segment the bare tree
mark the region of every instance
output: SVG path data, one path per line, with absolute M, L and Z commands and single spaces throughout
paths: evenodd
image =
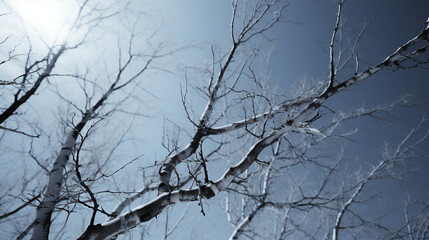
M 210 60 L 200 66 L 178 66 L 184 73 L 177 73 L 170 61 L 191 47 L 172 50 L 162 44 L 157 31 L 146 34 L 148 21 L 138 2 L 128 1 L 125 5 L 86 0 L 77 2 L 77 15 L 63 43 L 51 45 L 40 59 L 34 55 L 30 37 L 26 37 L 29 47 L 24 54 L 19 53 L 17 45 L 12 44 L 0 66 L 18 61 L 25 69 L 15 77 L 0 82 L 10 92 L 3 97 L 7 100 L 0 119 L 2 149 L 12 152 L 5 139 L 9 136 L 19 136 L 23 146 L 17 154 L 3 157 L 24 156 L 20 166 L 33 165 L 24 171 L 25 178 L 1 192 L 0 224 L 18 228 L 4 236 L 22 239 L 31 235 L 31 239 L 70 238 L 69 229 L 78 228 L 80 232 L 78 239 L 101 239 L 134 238 L 131 230 L 140 227 L 142 237 L 151 237 L 151 226 L 162 228 L 161 239 L 170 238 L 185 221 L 194 201 L 202 215 L 209 214 L 206 206 L 216 202 L 223 204 L 226 218 L 233 228 L 229 239 L 330 239 L 339 239 L 346 235 L 357 238 L 427 239 L 427 203 L 406 201 L 402 224 L 386 223 L 386 212 L 367 213 L 364 207 L 374 207 L 383 194 L 373 189 L 388 180 L 399 185 L 411 159 L 426 158 L 417 150 L 427 143 L 426 118 L 395 147 L 386 146 L 380 161 L 373 160 L 372 165 L 356 164 L 345 156 L 345 147 L 356 131 L 345 131 L 340 125 L 365 117 L 386 121 L 394 109 L 411 106 L 407 96 L 385 105 L 362 108 L 345 112 L 330 108 L 327 101 L 381 72 L 411 69 L 423 69 L 428 66 L 429 22 L 422 23 L 424 29 L 380 61 L 364 67 L 359 54 L 359 43 L 366 27 L 352 37 L 345 37 L 343 10 L 349 4 L 343 0 L 338 2 L 336 19 L 328 46 L 328 76 L 308 87 L 297 88 L 290 94 L 280 94 L 275 90 L 268 74 L 264 74 L 261 60 L 274 32 L 293 21 L 287 15 L 291 3 L 287 0 L 253 1 L 232 0 L 228 51 L 217 45 L 210 45 Z M 141 81 L 155 78 L 151 72 L 161 72 L 182 77 L 184 81 L 180 86 L 181 106 L 187 126 L 165 117 L 162 141 L 165 157 L 153 158 L 141 150 L 146 140 L 139 141 L 139 125 L 150 115 L 155 115 L 152 109 L 143 107 L 154 97 Z M 18 114 L 25 104 L 38 104 L 34 97 L 39 92 L 60 102 L 58 139 L 30 114 Z M 59 58 L 70 52 L 102 43 L 106 45 L 92 65 L 82 67 L 78 55 L 75 69 L 59 66 Z M 101 41 L 96 34 L 106 32 L 115 34 L 116 41 Z M 71 94 L 61 84 L 63 79 L 72 81 L 75 88 Z M 133 147 L 139 153 L 131 157 L 125 154 Z M 18 120 L 27 122 L 27 128 L 13 122 Z M 8 34 L 0 43 L 4 44 L 10 40 Z M 117 51 L 106 50 L 108 46 L 115 46 Z M 48 90 L 40 91 L 41 86 L 46 83 Z M 31 219 L 24 222 L 22 218 L 31 214 Z M 191 202 L 183 213 L 184 202 Z M 34 133 L 27 132 L 29 125 Z

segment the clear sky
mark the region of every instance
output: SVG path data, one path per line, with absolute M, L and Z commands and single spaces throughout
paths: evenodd
M 146 75 L 142 86 L 154 96 L 144 97 L 145 105 L 141 106 L 130 103 L 130 108 L 148 112 L 150 117 L 136 120 L 136 124 L 128 137 L 134 143 L 121 145 L 117 154 L 119 166 L 142 153 L 144 161 L 136 164 L 128 173 L 139 167 L 150 165 L 154 160 L 162 161 L 167 153 L 161 146 L 163 123 L 167 119 L 188 130 L 192 129 L 181 105 L 180 86 L 185 86 L 184 71 L 190 66 L 202 67 L 210 62 L 210 46 L 215 44 L 217 52 L 222 53 L 230 49 L 231 2 L 226 0 L 215 1 L 207 0 L 167 0 L 163 1 L 136 1 L 135 10 L 144 9 L 138 29 L 155 33 L 151 45 L 162 40 L 169 50 L 183 48 L 169 58 L 161 61 L 157 68 Z M 359 130 L 347 144 L 347 160 L 374 164 L 380 157 L 381 147 L 386 142 L 395 146 L 424 116 L 429 117 L 429 75 L 427 70 L 411 69 L 410 70 L 384 71 L 328 100 L 327 106 L 337 112 L 345 112 L 362 107 L 372 107 L 387 104 L 407 94 L 411 94 L 409 101 L 415 105 L 405 108 L 395 109 L 391 115 L 383 115 L 388 121 L 365 118 L 344 124 L 337 133 Z M 261 63 L 260 71 L 265 71 L 273 83 L 273 91 L 293 94 L 299 82 L 304 79 L 310 83 L 325 80 L 329 73 L 329 43 L 336 18 L 336 0 L 294 0 L 287 11 L 289 21 L 279 24 L 265 35 L 273 41 L 261 42 L 262 55 L 267 57 L 268 66 Z M 420 32 L 429 14 L 429 0 L 348 0 L 344 6 L 344 37 L 353 37 L 366 25 L 358 47 L 362 70 L 370 65 L 379 63 L 400 46 Z M 99 69 L 94 75 L 101 83 L 117 63 L 106 58 L 118 54 L 115 43 L 125 44 L 125 38 L 115 36 L 115 29 L 128 24 L 124 17 L 122 22 L 107 23 L 90 38 L 89 44 L 69 54 L 58 64 L 58 68 L 65 71 L 79 68 L 87 62 L 94 63 L 93 69 Z M 181 229 L 172 235 L 172 239 L 226 239 L 234 229 L 228 224 L 223 208 L 224 199 L 217 197 L 207 202 L 206 217 L 199 214 L 200 208 L 193 202 Z M 65 98 L 74 98 L 81 105 L 86 104 L 75 93 L 78 88 L 66 80 L 58 79 L 58 86 L 44 85 L 37 96 L 24 108 L 29 116 L 37 116 L 42 127 L 59 126 L 55 129 L 47 129 L 55 141 L 61 134 L 58 112 L 65 112 L 65 103 L 55 98 L 55 91 L 63 92 Z M 411 185 L 406 185 L 416 198 L 428 200 L 429 177 L 426 173 L 429 168 L 429 162 L 421 159 L 408 165 L 419 168 L 412 173 L 404 175 L 404 179 L 410 181 Z M 2 157 L 6 156 L 7 162 L 11 162 L 12 158 L 24 154 L 29 141 L 12 137 L 7 141 L 2 141 Z M 116 137 L 130 120 L 124 118 L 112 121 L 112 125 L 106 124 L 97 137 L 103 140 L 105 132 L 113 132 Z M 201 95 L 194 93 L 189 96 L 197 119 L 205 105 Z M 47 138 L 39 146 L 50 146 L 48 157 L 58 148 L 58 144 Z M 404 192 L 387 183 L 380 186 L 392 195 Z M 138 188 L 141 177 L 135 178 L 125 174 L 123 178 L 131 181 L 136 186 L 127 186 L 130 190 Z M 172 208 L 171 216 L 180 216 L 185 209 L 186 203 Z M 0 68 L 0 80 L 12 74 L 15 66 L 8 70 Z M 151 235 L 158 237 L 162 235 L 163 227 L 155 227 Z M 0 23 L 0 29 L 12 29 L 8 19 Z M 116 201 L 105 202 L 103 206 L 108 210 Z M 136 42 L 136 48 L 143 48 L 148 42 Z M 10 176 L 10 169 L 2 169 L 2 176 Z M 154 222 L 165 222 L 165 215 L 160 215 Z M 75 237 L 79 232 L 68 232 L 64 237 Z M 206 80 L 194 79 L 189 79 L 198 85 Z M 70 221 L 78 221 L 79 217 L 72 216 Z M 224 172 L 220 168 L 218 173 L 213 173 L 214 177 Z M 188 135 L 184 134 L 181 139 L 185 143 Z M 115 183 L 120 187 L 129 183 Z M 425 124 L 422 131 L 427 130 L 429 126 Z M 139 88 L 136 93 L 145 94 Z M 102 58 L 105 64 L 98 64 Z M 136 203 L 144 203 L 148 198 Z M 13 168 L 22 168 L 20 164 Z M 82 224 L 76 224 L 78 230 Z

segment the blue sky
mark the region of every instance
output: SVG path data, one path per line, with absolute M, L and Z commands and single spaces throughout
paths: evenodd
M 230 32 L 231 6 L 230 1 L 188 0 L 181 1 L 168 0 L 164 1 L 136 1 L 135 11 L 142 9 L 143 13 L 137 28 L 145 32 L 135 48 L 144 48 L 148 42 L 143 42 L 150 32 L 156 32 L 150 43 L 164 42 L 168 51 L 184 47 L 168 58 L 161 60 L 154 70 L 145 75 L 141 86 L 155 96 L 145 96 L 141 89 L 134 89 L 145 101 L 145 105 L 130 103 L 130 109 L 149 112 L 150 117 L 136 119 L 136 124 L 128 137 L 133 144 L 123 144 L 117 153 L 119 165 L 141 154 L 144 161 L 138 163 L 121 178 L 132 182 L 132 187 L 126 182 L 116 184 L 134 189 L 139 187 L 140 176 L 127 175 L 137 168 L 150 164 L 154 160 L 161 161 L 168 153 L 161 146 L 163 121 L 171 120 L 185 129 L 192 130 L 192 124 L 187 120 L 180 102 L 180 86 L 185 87 L 184 73 L 189 66 L 203 67 L 210 63 L 210 45 L 216 45 L 215 49 L 220 55 L 228 50 L 231 44 Z M 365 118 L 346 123 L 338 130 L 338 134 L 358 129 L 347 144 L 346 154 L 351 164 L 364 162 L 364 167 L 375 163 L 380 158 L 381 148 L 385 142 L 395 145 L 425 116 L 429 118 L 428 70 L 417 69 L 404 70 L 379 72 L 369 79 L 329 99 L 326 104 L 336 112 L 345 112 L 362 107 L 372 107 L 387 104 L 407 94 L 412 94 L 409 100 L 414 106 L 394 110 L 392 115 L 382 115 L 390 121 L 383 121 Z M 272 41 L 262 41 L 253 43 L 262 49 L 259 70 L 272 81 L 272 92 L 293 94 L 299 82 L 304 79 L 310 83 L 325 80 L 329 73 L 329 57 L 327 53 L 336 18 L 336 1 L 297 0 L 292 2 L 287 12 L 289 22 L 280 23 L 266 34 Z M 429 2 L 425 0 L 402 1 L 398 0 L 362 0 L 358 1 L 347 1 L 344 6 L 344 39 L 348 36 L 352 38 L 367 24 L 358 47 L 361 62 L 360 70 L 379 62 L 421 31 L 429 13 Z M 116 43 L 126 44 L 126 37 L 114 35 L 133 18 L 122 17 L 122 21 L 110 22 L 95 32 L 87 45 L 65 56 L 57 67 L 62 70 L 78 69 L 84 62 L 100 63 L 103 58 L 104 64 L 94 65 L 94 76 L 101 79 L 114 69 L 117 54 Z M 225 200 L 220 196 L 208 201 L 206 205 L 207 216 L 201 216 L 199 207 L 191 202 L 190 212 L 181 229 L 172 235 L 173 239 L 193 238 L 200 239 L 226 239 L 234 229 L 228 224 L 222 208 Z M 57 129 L 47 129 L 57 141 L 61 136 L 58 112 L 65 112 L 65 103 L 51 104 L 55 94 L 57 87 L 44 85 L 37 96 L 24 108 L 29 116 L 37 116 L 42 127 L 57 126 Z M 412 173 L 404 175 L 404 179 L 412 182 L 401 189 L 387 182 L 374 189 L 386 190 L 389 195 L 401 195 L 407 186 L 416 198 L 428 199 L 429 178 L 426 174 L 429 164 L 427 160 L 419 159 L 408 166 L 419 168 Z M 95 139 L 105 139 L 104 132 L 112 132 L 116 138 L 130 121 L 128 117 L 103 125 Z M 13 137 L 8 142 L 2 141 L 6 149 L 14 149 L 10 156 L 24 154 L 28 141 Z M 67 80 L 57 79 L 58 89 L 71 98 L 76 97 L 75 101 L 84 104 L 76 93 L 77 86 Z M 197 119 L 205 106 L 205 101 L 198 93 L 191 93 L 189 99 Z M 171 216 L 180 216 L 186 205 L 174 206 Z M 44 155 L 49 156 L 59 145 L 43 139 L 52 150 Z M 157 237 L 161 235 L 163 228 L 161 223 L 151 234 Z M 196 87 L 207 79 L 189 78 Z M 166 215 L 160 215 L 154 222 L 162 223 Z M 0 77 L 7 76 L 11 72 L 1 69 Z M 184 145 L 188 136 L 184 133 L 180 139 Z M 106 201 L 104 207 L 111 207 L 116 203 Z M 213 176 L 222 175 L 221 168 Z M 145 203 L 150 197 L 135 204 Z M 321 123 L 330 118 L 321 118 Z M 422 129 L 428 129 L 428 123 Z M 65 236 L 74 236 L 74 232 Z M 83 226 L 76 224 L 77 229 Z M 21 168 L 17 165 L 11 168 Z M 127 237 L 137 236 L 132 234 Z
M 352 162 L 363 163 L 366 167 L 377 162 L 381 156 L 381 148 L 385 142 L 395 145 L 429 113 L 427 92 L 429 88 L 426 71 L 413 69 L 390 72 L 382 72 L 362 83 L 333 97 L 327 102 L 328 106 L 336 111 L 350 111 L 356 108 L 378 106 L 389 103 L 407 94 L 412 94 L 410 101 L 419 105 L 403 109 L 395 110 L 388 122 L 365 118 L 344 124 L 339 133 L 359 129 L 358 133 L 352 136 L 347 146 L 347 158 Z M 266 35 L 274 40 L 269 43 L 264 43 L 262 55 L 270 56 L 270 64 L 268 70 L 261 68 L 269 74 L 278 92 L 292 93 L 300 80 L 318 81 L 326 79 L 328 75 L 328 64 L 329 58 L 327 51 L 335 20 L 336 8 L 336 1 L 293 1 L 288 12 L 289 20 L 294 21 L 280 24 Z M 344 37 L 348 35 L 353 38 L 355 33 L 360 31 L 366 22 L 367 28 L 363 34 L 359 46 L 359 52 L 361 59 L 361 70 L 372 64 L 376 64 L 392 53 L 402 44 L 420 32 L 427 17 L 429 6 L 427 1 L 349 1 L 344 5 Z M 229 48 L 230 38 L 229 31 L 231 10 L 229 1 L 185 1 L 181 2 L 171 1 L 158 3 L 162 9 L 160 15 L 165 18 L 165 25 L 161 30 L 168 42 L 178 45 L 188 44 L 193 47 L 176 58 L 182 64 L 202 66 L 208 61 L 210 44 L 216 44 L 217 48 L 224 51 Z M 176 117 L 183 116 L 183 110 L 174 106 L 181 99 L 177 92 L 178 84 L 184 84 L 179 72 L 178 79 L 172 76 L 162 79 L 153 86 L 164 100 L 164 104 L 159 108 L 162 113 L 180 123 L 186 124 L 186 120 Z M 220 221 L 218 201 L 214 200 L 207 203 L 209 209 L 216 209 L 203 218 L 194 207 L 194 217 L 190 224 L 197 228 L 207 221 L 217 227 L 209 229 L 221 228 L 226 231 L 207 230 L 210 234 L 204 235 L 210 239 L 226 238 L 232 229 L 224 220 Z M 412 180 L 413 184 L 407 186 L 418 198 L 427 199 L 427 185 L 429 181 L 425 171 L 429 166 L 424 160 L 417 160 L 417 165 L 421 169 L 404 176 L 406 180 Z M 393 196 L 404 194 L 404 189 L 383 182 L 378 190 L 385 190 Z M 203 109 L 197 103 L 193 108 L 197 114 Z M 197 95 L 190 99 L 195 103 L 200 99 Z M 391 205 L 401 207 L 401 201 Z M 199 237 L 197 229 L 195 235 Z M 413 162 L 410 166 L 416 166 Z

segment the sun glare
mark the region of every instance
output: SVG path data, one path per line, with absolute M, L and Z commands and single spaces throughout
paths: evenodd
M 67 25 L 69 23 L 67 7 L 65 3 L 68 1 L 52 0 L 13 0 L 8 2 L 10 2 L 10 6 L 22 17 L 25 23 L 31 26 L 37 31 L 38 31 L 45 40 L 52 40 L 60 38 L 62 34 L 66 31 Z

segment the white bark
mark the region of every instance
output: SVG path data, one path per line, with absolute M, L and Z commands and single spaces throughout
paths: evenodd
M 185 159 L 189 158 L 196 150 L 203 137 L 214 134 L 214 132 L 209 133 L 209 122 L 216 103 L 223 95 L 219 91 L 220 86 L 225 80 L 225 73 L 229 70 L 235 56 L 240 46 L 256 36 L 262 34 L 280 21 L 281 13 L 288 5 L 290 1 L 274 0 L 272 1 L 268 1 L 259 6 L 262 9 L 255 9 L 247 24 L 243 25 L 241 30 L 238 32 L 237 37 L 234 31 L 236 14 L 237 3 L 233 3 L 233 14 L 231 24 L 231 33 L 233 44 L 230 51 L 225 56 L 226 60 L 222 63 L 216 80 L 213 85 L 213 77 L 209 80 L 208 89 L 208 93 L 209 99 L 199 121 L 198 129 L 192 138 L 191 142 L 180 152 L 167 158 L 159 171 L 160 176 L 159 193 L 168 192 L 172 190 L 169 183 L 172 172 L 177 164 L 181 163 Z M 267 15 L 271 13 L 270 10 L 275 4 L 281 4 L 278 14 L 273 14 L 272 19 L 263 25 L 262 21 Z M 235 129 L 245 126 L 242 123 L 233 127 Z M 261 25 L 259 29 L 257 27 Z
M 74 148 L 78 135 L 88 122 L 97 115 L 96 111 L 102 107 L 113 92 L 122 88 L 130 83 L 143 73 L 148 67 L 153 58 L 149 59 L 137 73 L 129 78 L 122 84 L 120 84 L 122 72 L 128 67 L 133 57 L 134 56 L 130 55 L 127 63 L 119 69 L 114 82 L 110 86 L 108 90 L 83 114 L 82 119 L 69 133 L 65 143 L 62 147 L 60 152 L 55 161 L 49 176 L 49 181 L 45 195 L 41 203 L 37 208 L 36 217 L 36 221 L 33 232 L 32 240 L 43 240 L 48 239 L 51 221 L 51 217 L 56 205 L 58 202 L 64 177 L 64 169 Z
M 51 217 L 55 207 L 58 202 L 61 191 L 62 184 L 64 177 L 63 172 L 71 154 L 75 144 L 77 135 L 77 131 L 71 131 L 68 136 L 65 143 L 64 143 L 58 156 L 55 161 L 49 176 L 49 181 L 46 192 L 42 201 L 37 208 L 35 224 L 33 230 L 32 240 L 37 240 L 48 239 L 51 222 Z
M 273 132 L 253 145 L 253 146 L 241 161 L 226 171 L 224 175 L 215 182 L 205 185 L 200 186 L 200 189 L 196 188 L 188 190 L 179 190 L 168 193 L 163 193 L 151 201 L 117 217 L 114 219 L 105 223 L 93 226 L 88 229 L 78 238 L 82 240 L 85 239 L 98 240 L 111 238 L 128 230 L 137 226 L 139 223 L 148 221 L 162 212 L 167 206 L 184 202 L 199 200 L 199 197 L 210 198 L 227 188 L 231 183 L 234 178 L 244 172 L 255 161 L 262 150 L 276 141 L 289 130 L 285 128 Z

